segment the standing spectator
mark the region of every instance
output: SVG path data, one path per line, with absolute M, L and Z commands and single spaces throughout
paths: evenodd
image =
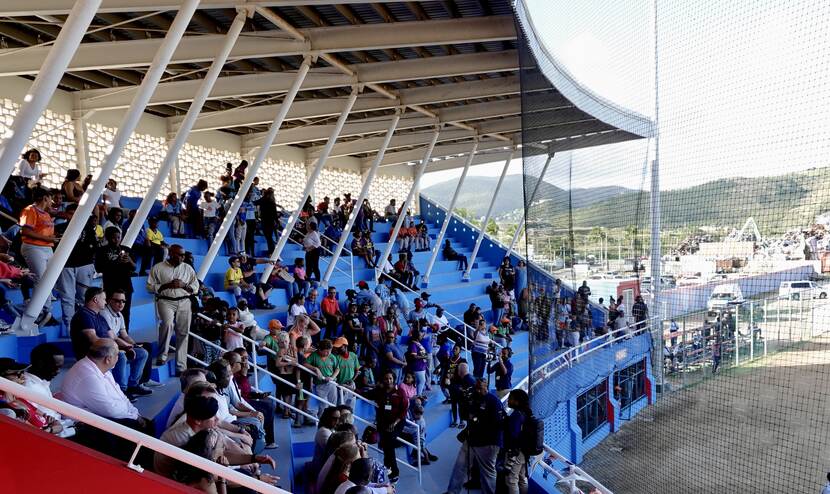
M 49 211 L 52 205 L 52 196 L 46 189 L 36 188 L 32 190 L 33 203 L 22 210 L 20 219 L 21 233 L 21 253 L 34 276 L 32 280 L 35 285 L 46 271 L 46 267 L 53 254 L 52 246 L 59 241 L 55 236 L 54 223 Z M 50 303 L 46 302 L 48 308 Z
M 577 293 L 581 298 L 586 299 L 591 296 L 591 290 L 587 283 L 587 281 L 583 280 L 582 285 L 578 288 Z
M 176 238 L 183 236 L 182 209 L 181 204 L 179 203 L 177 195 L 175 192 L 171 192 L 166 198 L 162 210 L 166 215 L 169 228 L 172 237 Z
M 512 375 L 514 367 L 510 359 L 512 356 L 512 350 L 507 347 L 503 347 L 497 360 L 489 365 L 488 373 L 495 373 L 495 383 L 496 395 L 501 399 L 511 391 L 512 387 Z
M 338 327 L 343 318 L 337 298 L 337 292 L 335 286 L 330 286 L 328 289 L 327 294 L 321 303 L 321 309 L 325 319 L 325 338 L 330 339 L 336 338 L 338 334 Z
M 279 213 L 274 195 L 274 188 L 267 188 L 264 192 L 259 200 L 255 200 L 253 203 L 259 207 L 260 222 L 263 235 L 267 243 L 268 253 L 273 252 L 275 245 L 274 237 L 276 232 L 279 228 L 280 213 Z
M 333 344 L 333 351 L 337 358 L 339 371 L 336 378 L 337 383 L 341 388 L 345 388 L 355 391 L 355 378 L 359 369 L 360 365 L 356 352 L 349 352 L 348 342 L 344 337 L 338 337 Z M 339 393 L 338 405 L 345 405 L 353 408 L 355 399 L 353 394 L 340 388 Z
M 505 480 L 508 494 L 528 494 L 528 477 L 527 464 L 528 460 L 522 448 L 522 434 L 526 424 L 533 414 L 527 393 L 522 389 L 511 390 L 508 396 L 508 406 L 512 411 L 505 421 L 505 432 L 503 436 L 504 442 L 503 446 L 504 456 Z
M 149 378 L 150 369 L 147 365 L 149 352 L 139 344 L 129 335 L 125 320 L 121 313 L 122 308 L 126 301 L 126 296 L 123 290 L 117 288 L 107 298 L 107 304 L 100 313 L 109 327 L 108 337 L 116 342 L 119 349 L 119 360 L 113 372 L 115 378 L 125 391 L 128 396 L 144 396 L 153 392 L 141 384 L 144 377 Z
M 294 264 L 291 268 L 290 271 L 294 279 L 295 289 L 295 294 L 299 294 L 305 296 L 312 285 L 307 278 L 303 258 L 297 258 L 294 259 Z M 316 286 L 315 282 L 314 286 Z
M 23 153 L 21 160 L 18 163 L 18 176 L 25 178 L 30 187 L 39 186 L 46 175 L 47 174 L 42 172 L 40 165 L 42 158 L 40 153 L 36 148 L 32 148 Z
M 307 268 L 309 279 L 313 277 L 318 283 L 321 279 L 321 275 L 319 267 L 319 262 L 321 246 L 321 241 L 319 233 L 317 231 L 317 225 L 310 221 L 307 226 L 307 232 L 302 241 L 305 252 L 305 263 Z
M 112 226 L 104 231 L 106 244 L 98 249 L 95 255 L 95 270 L 102 274 L 103 287 L 108 297 L 112 296 L 117 289 L 123 292 L 125 299 L 121 312 L 126 327 L 130 328 L 130 316 L 133 287 L 131 276 L 136 266 L 129 254 L 129 248 L 120 245 L 121 239 L 121 232 Z
M 243 237 L 243 243 L 239 251 L 245 251 L 255 256 L 255 238 L 257 222 L 256 219 L 256 209 L 252 199 L 252 192 L 248 191 L 243 202 L 241 203 L 239 217 L 239 224 L 245 223 L 245 233 Z
M 202 220 L 202 225 L 200 229 L 209 243 L 212 245 L 218 225 L 218 215 L 220 207 L 218 201 L 214 200 L 214 194 L 209 191 L 204 191 L 204 199 L 198 203 L 198 207 Z
M 465 479 L 472 470 L 473 465 L 478 467 L 481 489 L 483 494 L 496 494 L 496 460 L 502 444 L 503 434 L 504 409 L 500 400 L 494 395 L 488 392 L 487 381 L 479 378 L 476 382 L 469 410 L 469 424 L 464 433 L 464 440 L 457 456 L 447 490 L 448 494 L 459 494 Z
M 615 330 L 619 331 L 624 330 L 627 326 L 627 309 L 624 302 L 624 298 L 622 295 L 617 298 L 615 311 L 616 309 L 617 316 L 615 320 Z
M 645 328 L 648 318 L 648 308 L 640 294 L 635 297 L 635 302 L 632 307 L 632 315 L 635 321 L 635 330 L 639 330 Z
M 412 372 L 415 378 L 416 390 L 417 396 L 424 396 L 424 391 L 427 384 L 427 369 L 428 367 L 427 360 L 430 356 L 420 341 L 421 339 L 421 331 L 416 327 L 411 332 L 406 354 L 407 368 L 408 372 Z
M 187 366 L 188 342 L 188 334 L 191 323 L 192 307 L 190 299 L 199 289 L 198 280 L 192 267 L 182 262 L 184 255 L 184 249 L 179 244 L 173 244 L 168 251 L 168 259 L 153 266 L 147 281 L 147 290 L 155 295 L 156 303 L 156 309 L 160 318 L 159 335 L 160 353 L 157 360 L 158 365 L 163 365 L 167 362 L 172 332 L 175 328 L 177 368 L 181 373 Z
M 227 319 L 223 327 L 224 332 L 223 337 L 223 345 L 226 350 L 232 350 L 245 344 L 242 335 L 244 328 L 243 323 L 239 319 L 239 309 L 236 307 L 229 307 L 226 315 Z
M 452 420 L 450 427 L 456 426 L 460 429 L 464 429 L 467 426 L 465 421 L 468 417 L 469 398 L 471 395 L 476 382 L 475 378 L 470 374 L 468 365 L 464 359 L 460 359 L 452 376 L 450 383 L 451 410 Z M 458 354 L 460 357 L 460 347 L 456 346 L 459 350 Z
M 373 393 L 374 400 L 377 404 L 376 417 L 379 435 L 379 445 L 383 451 L 384 465 L 391 470 L 389 479 L 393 484 L 399 480 L 399 471 L 395 453 L 398 437 L 404 426 L 407 412 L 409 408 L 409 401 L 403 393 L 397 388 L 397 376 L 390 370 L 386 370 L 383 375 L 380 383 Z
M 473 335 L 473 346 L 471 350 L 471 355 L 473 362 L 473 374 L 476 379 L 484 377 L 486 368 L 486 358 L 491 342 L 487 329 L 487 324 L 483 319 L 479 319 Z
M 85 290 L 91 286 L 95 272 L 94 264 L 95 251 L 98 245 L 92 221 L 90 216 L 85 224 L 77 241 L 73 246 L 72 250 L 58 278 L 55 288 L 61 302 L 63 327 L 67 330 L 76 308 L 83 305 Z
M 508 256 L 504 258 L 500 266 L 498 271 L 500 279 L 501 284 L 507 292 L 512 292 L 515 286 L 515 271 Z
M 191 234 L 199 239 L 204 235 L 204 224 L 202 214 L 202 210 L 200 207 L 200 202 L 202 195 L 208 188 L 208 183 L 204 180 L 199 180 L 196 185 L 189 188 L 185 194 L 183 200 L 187 215 L 187 222 L 190 226 Z
M 387 331 L 386 336 L 385 343 L 381 351 L 382 353 L 382 369 L 389 371 L 394 375 L 396 384 L 400 382 L 401 378 L 402 369 L 406 364 L 405 357 L 395 342 L 395 333 L 392 331 Z
M 332 405 L 337 404 L 338 392 L 335 381 L 339 372 L 338 360 L 336 356 L 332 355 L 332 342 L 327 339 L 323 339 L 319 345 L 317 351 L 308 356 L 305 362 L 305 366 L 316 373 L 314 390 L 316 395 L 322 398 Z M 323 411 L 326 404 L 321 402 L 317 412 L 318 417 L 322 416 Z
M 109 179 L 102 194 L 103 198 L 103 202 L 106 207 L 111 208 L 121 208 L 121 197 L 122 193 L 117 189 L 117 182 L 113 179 Z

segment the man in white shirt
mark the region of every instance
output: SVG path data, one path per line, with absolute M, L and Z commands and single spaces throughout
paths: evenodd
M 176 353 L 176 365 L 180 373 L 187 368 L 188 336 L 192 317 L 190 297 L 198 291 L 199 286 L 195 271 L 191 266 L 183 262 L 184 250 L 181 245 L 175 244 L 168 248 L 168 259 L 152 267 L 147 282 L 147 290 L 155 295 L 157 311 L 161 320 L 159 327 L 159 339 L 160 351 L 157 361 L 157 365 L 163 365 L 167 362 L 172 332 L 175 328 L 177 346 Z
M 184 401 L 185 418 L 171 426 L 161 435 L 160 440 L 181 448 L 197 433 L 203 430 L 214 428 L 218 421 L 216 414 L 219 407 L 218 401 L 211 396 L 187 396 Z M 160 453 L 156 452 L 154 456 L 154 468 L 156 473 L 171 478 L 177 461 Z
M 24 386 L 45 397 L 52 397 L 51 382 L 59 373 L 64 364 L 64 354 L 58 347 L 50 343 L 43 343 L 33 348 L 30 355 L 31 366 L 24 375 Z M 32 403 L 38 410 L 45 415 L 59 421 L 63 427 L 59 437 L 72 437 L 75 433 L 75 424 L 72 419 L 64 418 L 57 412 L 36 403 Z
M 125 320 L 121 312 L 126 302 L 126 292 L 122 289 L 115 289 L 110 296 L 105 307 L 100 313 L 109 326 L 109 338 L 115 341 L 119 349 L 119 360 L 113 372 L 122 388 L 126 387 L 126 395 L 131 396 L 143 396 L 151 394 L 151 390 L 140 384 L 149 353 L 132 339 L 129 335 L 125 324 Z
M 303 240 L 303 247 L 305 251 L 305 262 L 307 274 L 309 280 L 313 275 L 315 280 L 319 282 L 321 279 L 321 275 L 319 267 L 319 260 L 321 247 L 322 247 L 320 235 L 317 231 L 317 224 L 313 222 L 308 222 L 307 228 L 307 232 Z
M 115 381 L 111 372 L 118 360 L 118 347 L 112 339 L 102 338 L 93 343 L 86 356 L 70 368 L 62 382 L 61 399 L 70 404 L 142 432 L 147 431 L 152 425 L 150 421 L 142 417 Z
M 395 203 L 395 199 L 391 199 L 389 203 L 384 210 L 384 214 L 387 221 L 391 220 L 395 218 L 397 214 L 397 208 Z

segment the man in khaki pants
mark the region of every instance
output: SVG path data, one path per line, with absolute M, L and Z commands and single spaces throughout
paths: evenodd
M 156 362 L 160 366 L 167 362 L 171 336 L 171 331 L 175 325 L 176 343 L 176 363 L 179 373 L 187 368 L 188 335 L 192 317 L 190 297 L 198 291 L 199 286 L 195 271 L 191 266 L 183 262 L 184 250 L 180 245 L 174 244 L 168 248 L 168 259 L 153 266 L 147 279 L 147 290 L 155 295 L 156 310 L 160 319 L 159 336 L 160 352 Z

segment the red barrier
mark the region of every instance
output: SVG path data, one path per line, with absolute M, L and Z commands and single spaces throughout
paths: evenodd
M 67 440 L 61 439 L 4 416 L 0 416 L 0 493 L 53 493 L 68 494 L 117 492 L 121 494 L 142 493 L 166 494 L 196 493 L 194 490 L 148 471 L 140 474 L 130 469 L 122 462 Z

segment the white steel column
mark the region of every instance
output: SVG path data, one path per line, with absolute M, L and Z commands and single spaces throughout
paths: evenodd
M 653 316 L 657 316 L 656 327 L 652 327 L 652 334 L 656 333 L 656 348 L 664 348 L 663 322 L 664 314 L 661 297 L 662 282 L 661 275 L 661 240 L 660 236 L 661 222 L 661 211 L 659 169 L 659 108 L 658 33 L 657 0 L 654 0 L 653 7 L 654 51 L 654 116 L 653 131 L 655 156 L 652 162 L 651 175 L 651 259 L 651 279 L 652 307 L 650 312 Z M 660 386 L 660 395 L 666 392 L 663 371 L 663 366 L 662 362 L 652 362 L 652 367 L 656 375 L 656 381 Z M 752 329 L 753 323 L 750 319 L 750 344 L 753 345 Z M 735 352 L 736 358 L 739 354 L 739 349 L 736 344 Z
M 243 28 L 248 10 L 240 10 L 226 34 L 223 45 L 213 61 L 190 105 L 187 113 L 172 141 L 168 145 L 167 153 L 148 191 L 137 210 L 135 217 L 122 239 L 122 245 L 131 247 L 144 223 L 166 179 L 175 177 L 177 183 L 177 175 L 173 174 L 173 167 L 177 162 L 178 154 L 185 143 L 195 122 L 201 111 L 225 63 Z
M 288 240 L 290 235 L 296 224 L 303 206 L 306 200 L 312 192 L 316 181 L 325 165 L 334 145 L 336 142 L 362 87 L 358 85 L 354 85 L 344 108 L 341 113 L 330 136 L 317 160 L 317 162 L 309 177 L 296 209 L 292 212 L 270 257 L 271 261 L 277 261 Z M 261 278 L 262 284 L 267 282 L 273 269 L 273 264 L 266 264 L 265 269 Z M 268 146 L 263 145 L 263 149 L 267 150 L 270 146 L 270 142 Z
M 428 263 L 421 282 L 426 285 L 429 281 L 429 277 L 436 261 L 439 253 L 442 250 L 441 245 L 452 217 L 455 205 L 470 167 L 477 151 L 479 140 L 477 136 L 474 141 L 473 146 L 469 154 L 448 208 L 447 209 L 445 218 L 432 250 L 432 254 Z
M 184 0 L 160 48 L 144 77 L 131 105 L 118 128 L 110 150 L 88 188 L 80 199 L 78 208 L 71 219 L 61 240 L 48 264 L 44 275 L 38 283 L 22 317 L 20 329 L 31 334 L 37 334 L 37 326 L 33 323 L 50 296 L 52 289 L 93 210 L 116 164 L 139 121 L 146 106 L 187 28 L 200 0 Z
M 495 204 L 513 156 L 516 150 L 515 146 L 511 151 L 506 160 L 501 174 L 494 191 L 493 196 L 489 205 L 473 250 L 469 260 L 467 269 L 464 275 L 465 280 L 469 278 L 476 258 L 485 234 L 488 223 L 490 221 Z
M 356 220 L 357 216 L 357 212 L 356 208 L 360 207 L 368 195 L 370 187 L 376 175 L 381 162 L 393 136 L 396 129 L 402 113 L 402 109 L 398 109 L 388 129 L 383 142 L 380 147 L 371 167 L 368 171 L 361 190 L 356 201 L 357 206 L 350 216 L 333 253 L 329 264 L 323 277 L 322 284 L 326 287 L 334 270 L 337 260 L 338 260 Z
M 88 153 L 88 133 L 86 127 L 86 118 L 89 117 L 79 110 L 73 110 L 72 119 L 74 133 L 75 143 L 76 159 L 77 167 L 82 176 L 87 176 L 89 166 Z
M 440 133 L 441 128 L 439 125 L 435 130 L 431 140 L 427 147 L 423 158 L 415 174 L 414 180 L 406 199 L 402 205 L 392 232 L 390 234 L 388 242 L 377 264 L 378 268 L 375 271 L 375 282 L 377 283 L 384 265 L 389 257 L 393 248 L 403 221 L 416 193 L 420 185 L 420 181 L 431 158 L 432 154 Z
M 0 143 L 0 191 L 5 186 L 24 147 L 28 141 L 39 118 L 46 108 L 100 5 L 102 0 L 77 0 L 42 65 L 24 100 L 22 105 L 15 118 L 11 128 Z
M 522 220 L 519 224 L 509 247 L 506 253 L 506 257 L 509 257 L 513 251 L 518 240 L 525 226 L 527 215 L 527 210 L 535 199 L 536 194 L 544 178 L 549 165 L 554 155 L 553 154 L 549 154 L 546 162 L 529 198 L 524 208 L 524 212 Z
M 312 61 L 311 57 L 306 56 L 299 69 L 292 86 L 286 95 L 275 117 L 270 126 L 265 140 L 259 149 L 255 159 L 246 172 L 245 178 L 221 224 L 210 247 L 203 260 L 198 272 L 198 278 L 202 281 L 206 277 L 211 265 L 218 253 L 232 225 L 238 211 L 248 192 L 261 164 L 266 158 L 284 120 L 309 70 Z

